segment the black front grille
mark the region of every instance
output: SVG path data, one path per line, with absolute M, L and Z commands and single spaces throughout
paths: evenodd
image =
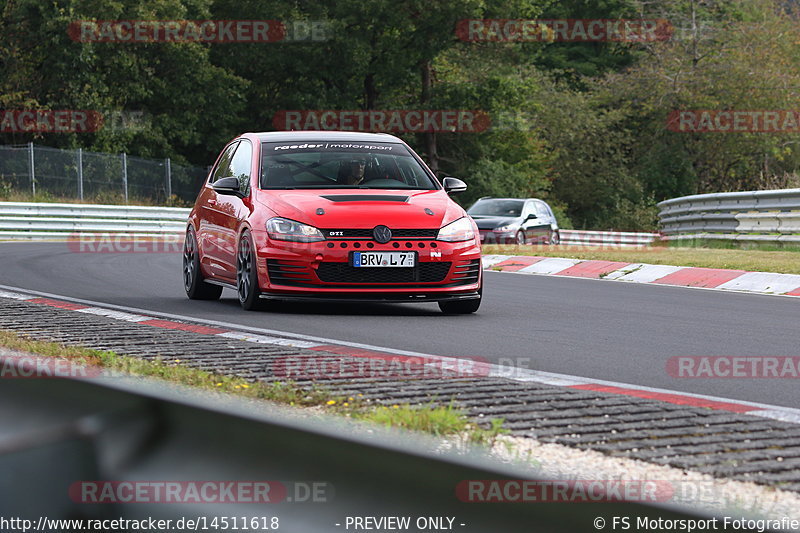
M 313 281 L 310 270 L 307 265 L 277 260 L 267 259 L 268 275 L 271 283 L 280 285 L 301 286 L 309 284 Z
M 465 285 L 475 283 L 478 281 L 481 268 L 481 259 L 474 259 L 476 260 L 458 261 L 455 267 L 453 277 L 453 281 L 460 282 Z
M 393 237 L 396 238 L 411 238 L 430 239 L 434 239 L 438 236 L 439 230 L 437 229 L 402 229 L 396 230 L 392 229 Z
M 322 262 L 316 272 L 320 280 L 326 283 L 362 283 L 366 284 L 419 283 L 433 283 L 440 282 L 446 278 L 451 266 L 451 262 L 423 262 L 412 268 L 391 268 L 353 267 L 347 263 Z
M 373 229 L 322 229 L 323 235 L 328 239 L 366 239 L 370 240 L 373 239 Z M 398 229 L 390 228 L 392 232 L 392 239 L 435 239 L 438 234 L 438 229 Z

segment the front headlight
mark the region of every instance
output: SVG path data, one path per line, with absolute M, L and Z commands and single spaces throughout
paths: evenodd
M 458 242 L 470 240 L 475 238 L 475 235 L 471 221 L 468 217 L 463 217 L 441 228 L 438 233 L 437 240 L 449 242 Z
M 313 242 L 324 241 L 325 238 L 319 229 L 314 227 L 291 220 L 277 217 L 267 221 L 266 226 L 269 238 L 277 240 L 300 242 Z
M 508 225 L 504 225 L 496 228 L 492 231 L 503 233 L 509 232 L 513 230 L 513 226 L 509 224 Z

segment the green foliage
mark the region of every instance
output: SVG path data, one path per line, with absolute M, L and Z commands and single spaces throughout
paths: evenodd
M 536 170 L 524 165 L 514 165 L 502 160 L 483 159 L 476 162 L 471 168 L 471 174 L 469 178 L 469 187 L 463 198 L 464 205 L 468 205 L 482 196 L 507 197 L 520 197 L 524 198 L 541 196 L 543 181 L 540 176 L 530 173 Z
M 59 0 L 45 3 L 34 0 L 20 0 L 5 5 L 0 24 L 3 58 L 0 68 L 0 94 L 4 94 L 2 106 L 8 108 L 68 109 L 100 111 L 107 118 L 117 111 L 143 113 L 147 120 L 143 127 L 131 128 L 105 126 L 95 133 L 51 134 L 5 134 L 0 137 L 5 144 L 34 141 L 52 146 L 71 148 L 79 146 L 97 151 L 134 153 L 141 156 L 174 157 L 177 162 L 205 158 L 231 137 L 234 120 L 244 109 L 240 93 L 248 82 L 211 63 L 208 45 L 197 43 L 82 43 L 71 40 L 67 31 L 70 23 L 78 20 L 175 19 L 209 18 L 208 1 L 186 2 L 179 0 L 139 0 L 129 3 L 80 2 L 76 0 Z
M 592 78 L 630 66 L 641 55 L 638 50 L 624 43 L 612 42 L 553 42 L 546 45 L 536 59 L 536 64 L 543 69 L 552 72 L 556 78 L 567 82 L 573 87 L 585 90 L 590 87 Z M 632 3 L 628 0 L 560 0 L 549 5 L 542 15 L 544 20 L 563 19 L 637 19 L 637 13 Z
M 562 225 L 588 229 L 646 230 L 655 228 L 657 201 L 692 193 L 799 186 L 800 146 L 797 134 L 677 133 L 666 128 L 667 118 L 673 110 L 710 109 L 794 109 L 800 93 L 800 53 L 795 31 L 800 13 L 794 4 L 775 0 L 469 0 L 387 0 L 330 2 L 326 0 L 134 0 L 127 2 L 18 0 L 0 3 L 0 109 L 80 109 L 137 114 L 136 127 L 116 127 L 112 122 L 93 134 L 0 133 L 0 145 L 33 141 L 50 146 L 173 158 L 173 164 L 208 165 L 226 141 L 244 131 L 269 131 L 277 111 L 301 109 L 452 109 L 485 111 L 492 119 L 492 128 L 480 133 L 453 132 L 401 135 L 443 175 L 455 175 L 468 182 L 465 205 L 484 195 L 542 197 L 554 207 Z M 252 44 L 162 43 L 80 43 L 69 39 L 68 24 L 85 19 L 236 19 L 324 21 L 327 40 Z M 676 30 L 670 41 L 649 43 L 464 43 L 452 33 L 458 20 L 472 18 L 517 19 L 645 18 L 669 20 Z
M 800 58 L 794 37 L 797 21 L 772 0 L 738 0 L 730 2 L 672 0 L 658 4 L 658 15 L 669 16 L 678 29 L 672 41 L 649 46 L 650 59 L 640 61 L 631 69 L 611 75 L 597 85 L 597 97 L 605 106 L 620 110 L 626 116 L 621 123 L 637 135 L 626 147 L 630 155 L 630 170 L 646 193 L 659 200 L 684 194 L 789 187 L 800 164 L 800 152 L 797 148 L 797 134 L 773 133 L 745 133 L 671 132 L 666 126 L 669 113 L 676 110 L 772 110 L 793 109 L 800 94 Z
M 566 207 L 562 204 L 558 204 L 551 201 L 549 204 L 558 223 L 560 229 L 575 229 L 574 224 L 567 212 Z
M 12 193 L 12 186 L 10 183 L 0 180 L 0 200 L 7 200 L 11 197 Z
M 503 429 L 503 419 L 492 419 L 487 422 L 488 427 L 482 427 L 470 422 L 463 411 L 455 407 L 452 403 L 442 406 L 431 402 L 424 405 L 413 406 L 409 405 L 378 406 L 371 409 L 354 413 L 355 418 L 372 422 L 387 427 L 392 427 L 428 433 L 439 437 L 452 436 L 459 436 L 464 437 L 466 442 L 491 447 L 500 435 L 509 434 L 508 430 Z

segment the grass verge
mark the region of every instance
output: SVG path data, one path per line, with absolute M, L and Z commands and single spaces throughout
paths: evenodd
M 208 391 L 216 391 L 252 399 L 264 400 L 296 407 L 319 407 L 331 412 L 355 419 L 386 426 L 431 434 L 435 436 L 459 436 L 472 443 L 490 445 L 494 443 L 497 437 L 505 433 L 501 419 L 492 419 L 488 428 L 482 428 L 472 422 L 459 410 L 452 405 L 438 406 L 432 403 L 420 406 L 405 405 L 381 406 L 372 404 L 359 394 L 351 397 L 336 396 L 320 387 L 309 389 L 299 387 L 292 383 L 249 381 L 239 378 L 211 373 L 183 365 L 180 359 L 162 359 L 151 361 L 121 355 L 111 352 L 30 339 L 10 331 L 0 329 L 0 346 L 41 356 L 63 359 L 71 363 L 99 368 L 117 374 L 145 377 Z M 3 369 L 0 365 L 0 380 Z
M 437 406 L 431 403 L 423 406 L 379 406 L 367 411 L 358 412 L 355 417 L 388 427 L 394 427 L 429 433 L 436 436 L 459 435 L 465 435 L 467 442 L 491 446 L 499 436 L 509 431 L 502 429 L 502 419 L 492 419 L 490 427 L 484 429 L 471 422 L 456 408 L 452 404 L 445 406 Z
M 487 245 L 483 247 L 483 254 L 524 255 L 599 260 L 712 268 L 793 274 L 800 274 L 800 251 L 784 251 L 750 250 L 715 248 L 689 248 L 656 246 L 641 248 L 624 248 L 588 247 L 564 245 L 554 246 L 541 246 Z
M 101 368 L 110 372 L 112 376 L 119 374 L 152 378 L 206 390 L 213 390 L 253 398 L 300 406 L 328 405 L 347 408 L 351 405 L 346 398 L 334 398 L 321 389 L 302 390 L 290 384 L 277 383 L 249 382 L 242 379 L 212 373 L 182 365 L 180 359 L 174 359 L 149 361 L 127 356 L 121 356 L 113 352 L 90 349 L 77 346 L 66 346 L 52 342 L 32 340 L 9 331 L 0 330 L 0 346 L 46 357 L 53 357 L 67 360 L 71 363 Z M 358 403 L 353 398 L 353 404 Z
M 699 239 L 688 239 L 656 242 L 656 246 L 661 246 L 677 248 L 696 248 L 727 249 L 745 251 L 781 251 L 800 252 L 800 244 L 789 242 L 747 241 L 738 241 L 719 239 Z

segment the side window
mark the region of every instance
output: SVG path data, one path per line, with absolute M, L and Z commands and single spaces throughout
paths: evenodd
M 534 204 L 531 202 L 525 202 L 521 217 L 526 218 L 530 214 L 536 214 L 536 210 L 534 208 Z
M 250 180 L 250 174 L 252 158 L 252 146 L 250 142 L 244 140 L 239 143 L 239 146 L 235 153 L 231 162 L 231 173 L 227 175 L 235 177 L 239 180 L 240 185 L 239 187 L 243 194 L 249 194 Z
M 226 148 L 220 158 L 217 166 L 212 173 L 209 180 L 209 183 L 213 184 L 219 179 L 225 177 L 233 176 L 231 165 L 234 153 L 239 143 L 235 142 Z
M 537 216 L 540 218 L 544 219 L 549 218 L 548 212 L 546 206 L 541 202 L 535 202 L 536 212 Z

